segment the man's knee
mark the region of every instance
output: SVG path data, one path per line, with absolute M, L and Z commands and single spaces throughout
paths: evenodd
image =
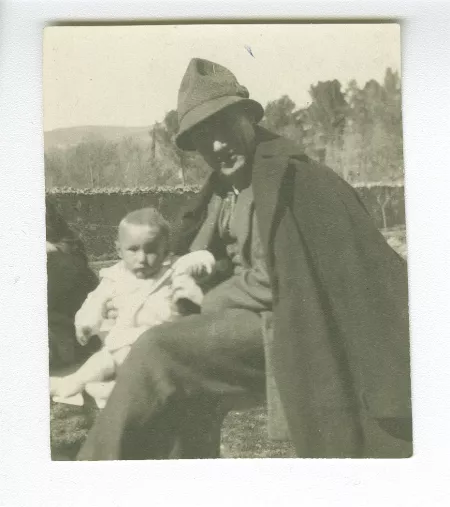
M 132 346 L 128 354 L 124 359 L 123 364 L 118 364 L 117 371 L 117 377 L 127 379 L 127 383 L 133 382 L 133 379 L 142 377 L 143 373 L 149 368 L 149 358 L 155 358 L 158 354 L 159 335 L 152 329 L 151 329 L 142 334 Z
M 160 400 L 167 400 L 175 391 L 171 373 L 173 368 L 171 358 L 168 358 L 161 345 L 167 337 L 167 331 L 160 329 L 163 325 L 148 330 L 132 345 L 129 353 L 122 364 L 118 367 L 116 391 L 120 391 L 122 397 L 128 398 L 126 403 L 130 418 L 134 410 L 137 414 L 141 414 L 143 409 L 142 400 L 152 398 Z
M 164 371 L 168 369 L 172 363 L 171 356 L 174 347 L 170 345 L 172 338 L 181 335 L 177 328 L 176 323 L 168 323 L 157 326 L 144 332 L 132 346 L 130 351 L 123 363 L 119 366 L 118 373 L 119 377 L 128 377 L 131 382 L 135 379 L 140 379 L 150 377 L 165 377 Z

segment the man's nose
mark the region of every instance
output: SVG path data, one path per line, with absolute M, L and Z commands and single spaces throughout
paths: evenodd
M 218 140 L 214 140 L 213 143 L 213 148 L 214 152 L 219 152 L 224 148 L 226 147 L 226 143 L 222 141 Z

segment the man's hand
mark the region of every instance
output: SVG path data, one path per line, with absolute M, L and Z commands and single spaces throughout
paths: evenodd
M 184 275 L 188 275 L 197 278 L 212 274 L 215 264 L 215 258 L 208 250 L 201 250 L 199 251 L 192 252 L 181 257 L 175 262 L 173 267 L 174 273 L 174 278 Z

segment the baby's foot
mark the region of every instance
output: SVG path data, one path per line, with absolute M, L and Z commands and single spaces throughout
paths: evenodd
M 94 398 L 107 399 L 111 393 L 115 385 L 115 381 L 110 381 L 106 382 L 90 382 L 86 384 L 85 389 L 88 394 Z
M 96 401 L 97 407 L 101 409 L 104 408 L 111 393 L 115 385 L 115 381 L 110 381 L 106 382 L 93 382 L 87 383 L 85 387 L 85 391 Z
M 65 377 L 50 377 L 50 395 L 62 398 L 67 398 L 75 395 L 82 392 L 84 388 L 84 384 L 80 383 L 74 376 L 70 375 Z

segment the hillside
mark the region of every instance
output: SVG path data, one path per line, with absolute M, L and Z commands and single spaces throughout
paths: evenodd
M 74 146 L 87 139 L 92 140 L 101 140 L 117 142 L 126 137 L 130 137 L 138 141 L 149 141 L 149 134 L 150 126 L 138 127 L 104 126 L 78 126 L 76 127 L 62 128 L 44 132 L 44 146 L 46 152 L 55 149 L 65 149 L 69 147 Z
M 373 79 L 360 88 L 353 79 L 344 89 L 338 79 L 310 84 L 311 103 L 305 108 L 298 108 L 292 99 L 285 95 L 266 104 L 261 125 L 299 144 L 308 156 L 330 167 L 352 184 L 383 183 L 403 183 L 403 144 L 401 100 L 401 82 L 398 74 L 388 67 L 382 84 Z M 112 126 L 83 126 L 56 129 L 44 133 L 46 182 L 47 188 L 70 187 L 80 189 L 106 187 L 126 188 L 159 185 L 200 184 L 210 171 L 203 159 L 194 153 L 183 152 L 175 146 L 174 139 L 179 127 L 177 111 L 171 110 L 160 121 L 152 125 L 136 127 Z

